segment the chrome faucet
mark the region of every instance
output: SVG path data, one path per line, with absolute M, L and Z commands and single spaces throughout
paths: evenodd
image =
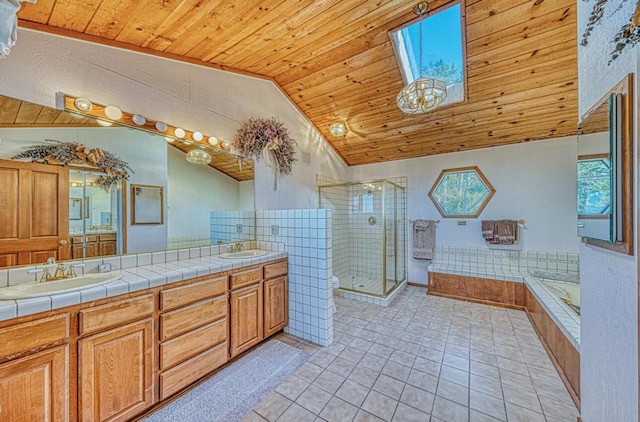
M 234 245 L 233 250 L 233 252 L 239 252 L 244 251 L 244 244 L 242 242 L 238 242 Z

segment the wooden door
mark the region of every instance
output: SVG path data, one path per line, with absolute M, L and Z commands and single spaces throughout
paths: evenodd
M 69 421 L 68 346 L 65 345 L 0 365 L 0 421 L 59 422 Z
M 154 354 L 153 318 L 148 318 L 138 322 L 108 330 L 80 340 L 78 348 L 79 364 L 79 381 L 78 405 L 80 421 L 126 421 L 140 413 L 153 404 L 154 372 Z
M 231 302 L 231 356 L 234 357 L 260 342 L 264 337 L 263 314 L 263 291 L 262 282 L 248 287 L 231 292 L 230 298 Z
M 38 164 L 4 160 L 0 160 L 0 229 L 0 267 L 40 263 L 44 263 L 51 256 L 58 260 L 69 259 L 70 255 L 68 220 L 68 169 L 61 166 Z
M 268 337 L 284 328 L 288 323 L 288 294 L 287 277 L 285 276 L 269 280 L 264 282 L 264 331 L 265 337 Z

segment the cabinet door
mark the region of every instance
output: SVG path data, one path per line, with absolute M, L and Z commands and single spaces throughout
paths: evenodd
M 141 321 L 99 333 L 79 341 L 78 351 L 79 359 L 79 421 L 127 421 L 153 404 L 154 371 L 153 354 L 153 318 L 148 318 Z
M 264 325 L 265 337 L 268 337 L 284 328 L 288 323 L 288 294 L 287 277 L 285 276 L 269 280 L 264 282 Z
M 99 256 L 102 256 L 115 255 L 117 251 L 116 241 L 114 240 L 101 240 L 99 243 Z
M 68 361 L 68 346 L 65 345 L 0 365 L 0 421 L 60 422 L 69 420 Z
M 262 282 L 248 287 L 231 292 L 231 357 L 236 356 L 260 342 L 264 338 L 263 315 L 263 291 Z

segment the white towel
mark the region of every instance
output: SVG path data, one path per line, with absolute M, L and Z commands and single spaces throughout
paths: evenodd
M 436 226 L 437 223 L 433 220 L 427 220 L 419 219 L 414 221 L 413 226 L 413 257 L 417 259 L 433 260 L 434 255 L 435 246 Z

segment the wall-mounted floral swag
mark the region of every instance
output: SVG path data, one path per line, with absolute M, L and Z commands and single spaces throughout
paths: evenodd
M 288 130 L 280 120 L 274 116 L 268 119 L 258 118 L 251 118 L 243 124 L 234 136 L 233 147 L 243 158 L 252 158 L 259 162 L 262 158 L 268 167 L 274 167 L 276 174 L 276 181 L 275 188 L 277 189 L 278 182 L 280 175 L 287 175 L 291 174 L 294 162 L 297 161 L 295 157 L 295 148 L 296 142 L 291 138 Z
M 31 159 L 31 162 L 38 162 L 46 164 L 63 165 L 63 166 L 71 164 L 87 165 L 101 169 L 107 175 L 98 177 L 95 181 L 95 185 L 100 187 L 108 191 L 114 185 L 124 180 L 128 180 L 129 176 L 133 171 L 127 163 L 108 151 L 97 148 L 89 148 L 82 144 L 74 142 L 65 142 L 47 139 L 48 144 L 37 145 L 11 158 L 14 159 Z
M 612 41 L 615 45 L 614 49 L 610 54 L 611 56 L 608 64 L 610 64 L 619 57 L 626 46 L 633 46 L 640 41 L 640 2 L 636 1 L 636 8 L 628 23 L 622 26 L 618 32 L 614 37 Z M 596 0 L 581 40 L 581 46 L 588 46 L 588 39 L 595 27 L 600 21 L 604 15 L 605 5 L 608 0 Z M 629 0 L 622 0 L 621 4 L 626 2 Z

